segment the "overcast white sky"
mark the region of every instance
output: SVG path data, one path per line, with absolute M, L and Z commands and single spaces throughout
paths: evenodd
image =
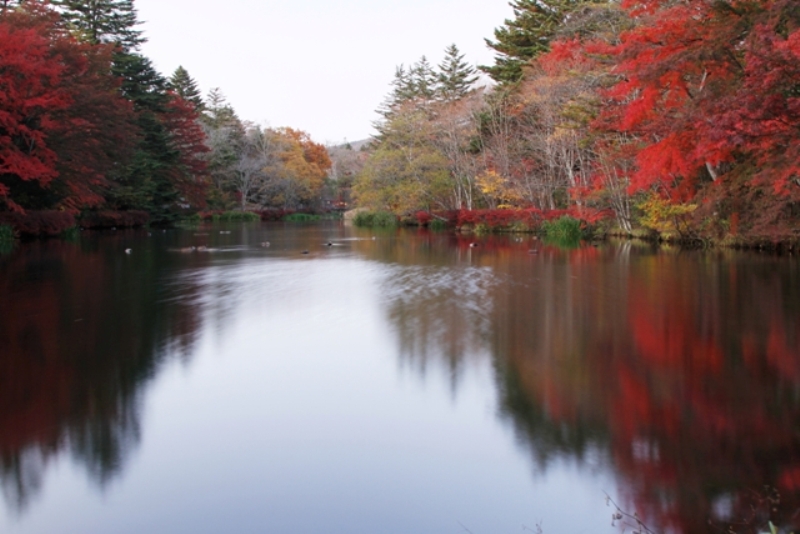
M 149 41 L 141 49 L 164 75 L 170 75 L 180 64 L 186 68 L 205 94 L 213 87 L 220 87 L 241 118 L 275 127 L 289 126 L 307 131 L 316 142 L 334 143 L 364 139 L 374 133 L 371 124 L 377 117 L 374 112 L 388 92 L 396 65 L 413 63 L 424 54 L 436 65 L 440 62 L 446 46 L 454 42 L 472 64 L 491 64 L 494 55 L 482 39 L 492 37 L 494 28 L 513 15 L 506 0 L 156 0 L 135 0 L 143 30 Z

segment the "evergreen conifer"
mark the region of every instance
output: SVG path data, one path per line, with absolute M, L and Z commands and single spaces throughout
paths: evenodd
M 138 49 L 145 40 L 140 30 L 135 29 L 140 23 L 132 0 L 52 0 L 52 4 L 58 8 L 63 18 L 74 31 L 85 40 L 94 43 L 116 43 L 126 52 L 131 52 Z
M 464 61 L 464 57 L 454 43 L 445 50 L 445 57 L 443 61 L 439 66 L 438 81 L 438 91 L 439 95 L 444 101 L 448 102 L 460 99 L 467 95 L 478 78 L 476 74 L 476 69 Z
M 494 66 L 480 66 L 479 68 L 499 83 L 515 83 L 523 77 L 522 66 L 532 59 L 549 50 L 549 45 L 569 14 L 584 5 L 606 3 L 606 0 L 513 0 L 510 4 L 514 12 L 515 19 L 506 19 L 504 26 L 495 29 L 494 34 L 496 41 L 485 39 L 487 45 L 497 52 Z
M 202 111 L 205 105 L 202 98 L 201 94 L 196 82 L 189 74 L 185 67 L 179 66 L 172 75 L 168 82 L 168 88 L 175 91 L 180 97 L 194 105 L 196 110 Z
M 437 90 L 437 76 L 430 64 L 427 58 L 423 55 L 417 63 L 413 65 L 409 72 L 410 82 L 414 92 L 414 97 L 424 100 L 430 100 L 434 98 Z

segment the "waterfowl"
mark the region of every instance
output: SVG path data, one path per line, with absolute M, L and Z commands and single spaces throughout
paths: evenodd
M 270 246 L 270 242 L 268 241 L 264 241 L 266 242 L 261 242 L 260 245 L 262 247 L 268 247 Z
M 476 248 L 478 247 L 478 243 L 476 242 L 471 242 L 469 245 L 470 248 Z
M 334 245 L 330 242 L 326 242 L 324 246 L 330 247 Z
M 126 248 L 124 252 L 127 254 L 131 254 L 132 250 L 131 248 Z
M 309 250 L 304 250 L 303 249 L 302 254 L 306 255 L 309 254 Z

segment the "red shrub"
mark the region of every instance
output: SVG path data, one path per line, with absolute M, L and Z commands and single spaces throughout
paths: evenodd
M 261 218 L 262 221 L 280 221 L 287 215 L 295 213 L 295 210 L 291 210 L 274 208 L 275 209 L 267 209 L 259 211 L 255 211 Z
M 516 223 L 523 223 L 530 227 L 534 227 L 538 225 L 543 218 L 543 212 L 534 208 L 528 209 L 506 209 L 484 210 L 461 210 L 457 215 L 457 226 L 483 224 L 492 229 L 496 229 L 509 228 Z
M 70 228 L 76 226 L 75 216 L 68 212 L 58 211 L 28 211 L 24 213 L 10 212 L 4 212 L 0 213 L 0 222 L 11 226 L 18 235 L 30 237 L 47 236 L 58 236 Z
M 427 226 L 430 222 L 432 218 L 431 214 L 425 211 L 417 211 L 414 216 L 419 226 Z

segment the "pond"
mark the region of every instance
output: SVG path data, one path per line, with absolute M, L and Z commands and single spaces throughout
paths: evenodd
M 624 513 L 637 513 L 653 532 L 714 532 L 731 522 L 743 522 L 736 532 L 749 532 L 771 520 L 781 527 L 800 527 L 800 266 L 795 258 L 726 251 L 684 251 L 625 242 L 563 249 L 526 236 L 473 237 L 409 230 L 374 233 L 334 223 L 306 224 L 260 223 L 85 234 L 73 242 L 54 240 L 22 244 L 0 261 L 0 533 L 412 533 L 619 532 L 625 517 L 612 526 L 615 502 Z

